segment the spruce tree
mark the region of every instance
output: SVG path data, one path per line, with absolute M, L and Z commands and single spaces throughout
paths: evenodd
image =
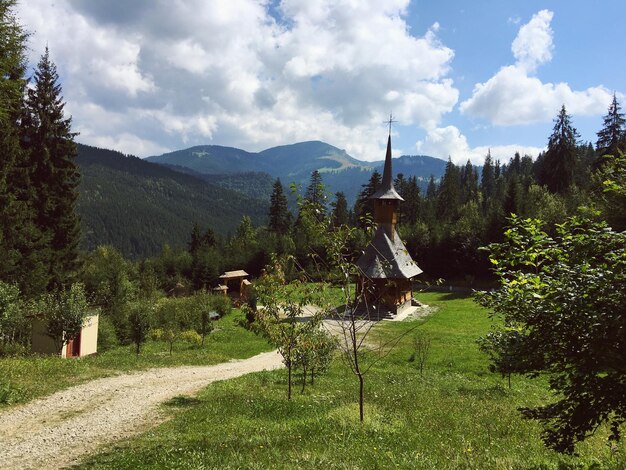
M 367 218 L 372 216 L 373 210 L 372 203 L 369 198 L 377 191 L 382 181 L 382 176 L 376 169 L 372 174 L 368 182 L 368 183 L 362 185 L 362 189 L 359 193 L 354 207 L 354 212 L 358 225 L 362 227 L 367 226 Z
M 563 194 L 570 188 L 574 181 L 574 170 L 576 166 L 578 133 L 571 123 L 571 118 L 567 113 L 565 106 L 563 105 L 556 119 L 552 134 L 549 139 L 548 146 L 539 169 L 538 174 L 540 184 L 547 186 L 551 192 Z
M 476 170 L 469 159 L 468 160 L 464 168 L 461 169 L 462 201 L 464 204 L 470 201 L 476 201 L 478 198 L 478 174 Z
M 611 155 L 616 156 L 621 152 L 626 151 L 626 120 L 623 113 L 619 112 L 621 108 L 614 92 L 613 99 L 603 120 L 603 128 L 597 133 L 598 139 L 596 143 L 596 151 L 601 160 L 604 155 Z
M 64 104 L 55 64 L 51 60 L 47 47 L 35 70 L 33 87 L 28 90 L 22 122 L 23 132 L 23 146 L 28 153 L 31 172 L 31 183 L 35 191 L 37 212 L 36 222 L 40 230 L 50 238 L 50 245 L 49 273 L 50 277 L 49 287 L 61 287 L 71 284 L 79 267 L 78 254 L 78 246 L 80 235 L 79 220 L 75 210 L 80 173 L 75 161 L 77 152 L 76 145 L 73 140 L 76 134 L 71 131 L 71 117 L 64 117 Z
M 45 239 L 34 223 L 35 213 L 34 191 L 30 183 L 27 156 L 20 146 L 19 124 L 23 108 L 23 95 L 26 83 L 25 75 L 26 65 L 26 46 L 27 34 L 17 20 L 13 12 L 16 2 L 12 0 L 0 0 L 0 260 L 0 280 L 18 284 L 22 293 L 28 298 L 43 292 L 48 283 L 47 270 L 41 259 L 46 257 L 44 247 Z
M 434 175 L 431 175 L 427 186 L 426 197 L 428 199 L 433 200 L 436 198 L 437 192 L 437 184 L 435 181 Z
M 436 214 L 438 218 L 444 221 L 453 221 L 458 215 L 461 203 L 461 176 L 459 168 L 449 159 L 443 176 L 438 191 L 436 206 Z
M 418 185 L 416 176 L 414 175 L 405 182 L 402 187 L 402 191 L 400 194 L 405 200 L 400 206 L 402 209 L 402 219 L 398 222 L 405 224 L 414 224 L 420 216 L 421 210 L 421 195 L 419 185 Z
M 188 243 L 188 250 L 192 257 L 196 255 L 201 246 L 202 242 L 202 236 L 200 227 L 198 223 L 194 223 L 190 237 L 190 241 Z
M 486 208 L 488 203 L 494 192 L 495 182 L 494 168 L 491 156 L 489 151 L 486 156 L 484 162 L 481 177 L 481 183 L 480 187 L 483 197 L 483 207 Z
M 342 225 L 347 225 L 349 222 L 349 215 L 346 198 L 344 192 L 337 192 L 335 195 L 336 198 L 334 202 L 331 203 L 332 209 L 332 223 L 334 227 L 338 227 Z
M 311 204 L 318 216 L 318 220 L 322 220 L 326 214 L 326 195 L 324 190 L 324 186 L 321 174 L 318 170 L 314 170 L 311 174 L 310 181 L 306 191 L 305 198 L 306 201 Z
M 271 198 L 269 213 L 269 230 L 276 233 L 283 235 L 288 233 L 291 225 L 291 214 L 288 208 L 288 202 L 283 190 L 283 187 L 279 178 L 278 177 L 274 183 Z

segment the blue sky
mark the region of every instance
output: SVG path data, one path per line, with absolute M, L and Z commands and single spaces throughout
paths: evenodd
M 626 1 L 540 1 L 300 0 L 188 0 L 174 3 L 164 0 L 110 0 L 102 3 L 89 0 L 23 0 L 16 13 L 31 33 L 30 60 L 34 65 L 47 42 L 61 75 L 67 107 L 81 142 L 111 148 L 143 157 L 200 144 L 217 144 L 257 151 L 272 146 L 307 140 L 323 140 L 365 160 L 382 159 L 386 140 L 384 120 L 392 110 L 398 121 L 393 136 L 394 154 L 427 154 L 461 163 L 469 159 L 479 164 L 489 149 L 496 158 L 507 159 L 516 151 L 534 156 L 545 146 L 560 104 L 566 104 L 583 139 L 593 142 L 614 91 L 622 103 L 626 88 L 621 19 L 626 17 Z
M 485 82 L 503 66 L 514 63 L 511 46 L 521 26 L 529 21 L 537 12 L 548 9 L 554 14 L 550 24 L 553 34 L 553 48 L 552 59 L 538 68 L 536 76 L 545 83 L 567 83 L 576 91 L 600 85 L 619 95 L 626 90 L 626 64 L 620 58 L 623 53 L 619 19 L 626 15 L 626 2 L 615 0 L 597 2 L 576 0 L 568 1 L 538 1 L 528 0 L 520 2 L 498 0 L 471 2 L 445 0 L 441 2 L 414 1 L 409 5 L 407 22 L 413 30 L 420 31 L 438 21 L 440 25 L 438 35 L 442 42 L 455 51 L 451 74 L 460 93 L 460 102 L 470 96 L 476 83 Z M 552 126 L 550 120 L 517 126 L 492 126 L 483 119 L 475 119 L 461 115 L 457 109 L 447 117 L 446 121 L 462 129 L 474 146 L 505 145 L 512 142 L 541 147 L 546 144 Z M 602 122 L 602 115 L 573 115 L 574 124 L 584 140 L 595 142 L 597 132 Z

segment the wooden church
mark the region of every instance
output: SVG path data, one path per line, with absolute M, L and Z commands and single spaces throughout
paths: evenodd
M 398 219 L 397 214 L 399 203 L 404 200 L 394 188 L 392 177 L 391 135 L 389 135 L 381 187 L 370 197 L 374 206 L 374 221 L 377 225 L 375 234 L 357 263 L 360 272 L 357 284 L 357 309 L 378 317 L 393 316 L 400 313 L 413 304 L 412 285 L 412 278 L 423 272 L 409 254 L 396 229 Z

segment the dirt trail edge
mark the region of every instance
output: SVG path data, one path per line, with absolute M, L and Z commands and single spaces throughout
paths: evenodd
M 13 409 L 0 413 L 0 469 L 59 468 L 76 463 L 83 457 L 96 451 L 99 447 L 141 432 L 160 421 L 159 404 L 178 395 L 194 393 L 211 382 L 233 378 L 253 372 L 275 369 L 282 366 L 281 358 L 275 350 L 243 360 L 238 360 L 211 366 L 191 367 L 161 368 L 94 380 L 53 394 Z

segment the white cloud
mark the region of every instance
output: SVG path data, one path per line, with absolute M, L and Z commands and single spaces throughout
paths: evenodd
M 476 84 L 471 98 L 461 103 L 460 107 L 461 112 L 485 119 L 496 125 L 506 126 L 548 121 L 555 117 L 563 103 L 570 114 L 581 115 L 598 115 L 605 112 L 612 97 L 610 91 L 601 86 L 588 88 L 582 91 L 574 91 L 565 83 L 543 83 L 538 78 L 527 75 L 524 70 L 512 65 L 504 67 L 493 77 L 484 83 Z
M 552 57 L 553 42 L 552 39 L 553 33 L 550 27 L 550 23 L 553 17 L 553 12 L 546 10 L 542 10 L 533 16 L 529 23 L 522 26 L 512 44 L 512 51 L 519 67 L 530 72 L 535 70 L 537 66 L 550 61 Z
M 20 3 L 18 15 L 33 34 L 31 63 L 35 64 L 46 42 L 59 69 L 68 108 L 84 143 L 122 145 L 119 150 L 144 156 L 162 150 L 213 142 L 255 150 L 299 140 L 321 139 L 344 148 L 358 158 L 381 159 L 380 123 L 391 109 L 403 124 L 429 128 L 439 125 L 444 115 L 452 111 L 458 100 L 458 91 L 448 76 L 454 52 L 437 39 L 437 22 L 422 35 L 411 34 L 405 20 L 408 1 L 346 0 L 283 0 L 278 6 L 281 19 L 270 16 L 268 2 L 251 0 L 230 0 L 170 2 L 165 0 L 86 2 L 74 0 L 32 0 Z
M 612 97 L 610 91 L 601 86 L 591 87 L 581 91 L 575 91 L 566 83 L 544 83 L 538 78 L 532 75 L 538 66 L 551 60 L 553 47 L 552 32 L 550 25 L 553 14 L 547 10 L 542 10 L 533 16 L 529 22 L 521 27 L 512 45 L 513 54 L 517 60 L 515 64 L 502 67 L 495 75 L 485 82 L 476 84 L 471 97 L 460 104 L 461 113 L 482 118 L 495 125 L 507 126 L 550 121 L 557 113 L 561 106 L 565 104 L 569 113 L 577 115 L 599 115 L 605 112 Z
M 454 126 L 446 126 L 446 127 L 430 129 L 427 133 L 426 137 L 416 143 L 416 149 L 418 153 L 429 155 L 444 159 L 450 157 L 453 162 L 457 164 L 462 164 L 466 163 L 468 159 L 474 164 L 478 165 L 482 164 L 489 151 L 494 159 L 499 159 L 506 163 L 517 151 L 522 155 L 528 155 L 534 158 L 544 149 L 538 147 L 513 144 L 507 145 L 485 146 L 470 147 L 465 136 Z

